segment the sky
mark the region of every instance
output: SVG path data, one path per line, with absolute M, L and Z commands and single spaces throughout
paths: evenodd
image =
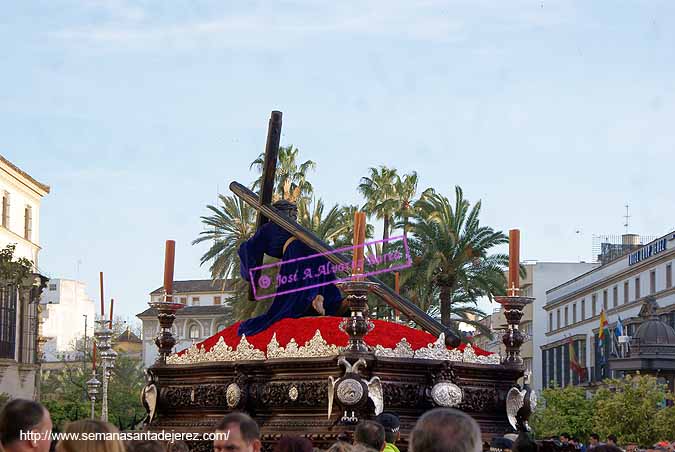
M 6 3 L 0 16 L 0 153 L 52 189 L 42 202 L 40 271 L 51 277 L 74 278 L 87 282 L 89 296 L 98 300 L 98 272 L 104 271 L 106 298 L 116 298 L 116 312 L 130 321 L 148 306 L 149 292 L 162 285 L 164 240 L 176 239 L 176 279 L 208 278 L 209 272 L 198 262 L 208 245 L 190 245 L 202 229 L 200 217 L 233 180 L 248 184 L 254 177 L 248 165 L 263 149 L 271 110 L 283 111 L 282 145 L 298 146 L 302 158 L 315 160 L 317 168 L 310 176 L 316 192 L 328 205 L 363 202 L 355 187 L 371 166 L 388 165 L 403 173 L 418 171 L 420 191 L 431 186 L 452 199 L 457 184 L 471 202 L 482 200 L 481 222 L 500 230 L 520 228 L 523 260 L 558 261 L 591 260 L 592 234 L 623 234 L 627 203 L 630 207 L 630 232 L 658 236 L 675 229 L 673 183 L 669 171 L 675 161 L 675 3 L 668 1 L 405 1 L 205 1 L 47 0 Z

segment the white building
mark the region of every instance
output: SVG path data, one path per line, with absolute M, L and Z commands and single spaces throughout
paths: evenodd
M 646 296 L 654 296 L 659 307 L 658 316 L 667 323 L 675 327 L 675 289 L 673 285 L 673 262 L 675 258 L 675 231 L 662 237 L 627 254 L 548 290 L 544 307 L 546 332 L 539 348 L 543 363 L 538 379 L 555 385 L 584 384 L 609 376 L 607 365 L 602 365 L 597 339 L 601 310 L 605 310 L 611 332 L 620 316 L 629 336 L 633 335 L 640 321 L 638 315 Z M 572 371 L 570 364 L 570 342 L 580 367 L 586 368 L 585 372 Z M 607 350 L 615 349 L 610 333 L 605 346 Z
M 174 281 L 173 286 L 174 290 L 173 299 L 186 305 L 177 312 L 172 332 L 176 340 L 175 351 L 179 351 L 213 335 L 231 324 L 231 306 L 228 300 L 233 296 L 231 281 L 224 285 L 222 280 L 189 280 L 185 281 Z M 160 330 L 155 308 L 150 308 L 137 315 L 142 323 L 143 357 L 144 366 L 148 367 L 154 363 L 158 355 L 158 351 L 154 341 Z M 150 301 L 160 301 L 163 295 L 163 286 L 150 293 Z
M 541 389 L 543 384 L 540 377 L 542 362 L 538 347 L 545 342 L 546 324 L 546 314 L 543 308 L 546 302 L 546 291 L 551 288 L 581 274 L 598 267 L 597 263 L 574 262 L 570 263 L 527 261 L 522 264 L 526 270 L 526 276 L 520 279 L 521 295 L 534 298 L 533 302 L 525 307 L 523 316 L 521 320 L 520 329 L 527 337 L 521 348 L 521 353 L 526 371 L 532 371 L 532 383 L 535 389 Z M 489 351 L 504 354 L 505 348 L 502 342 L 501 334 L 495 334 L 492 340 L 485 338 L 477 338 L 477 344 Z M 500 306 L 482 322 L 492 329 L 505 329 L 507 324 L 503 311 Z M 508 280 L 508 271 L 506 275 Z
M 37 301 L 40 295 L 40 286 L 45 280 L 38 275 L 40 244 L 40 209 L 41 199 L 51 191 L 48 186 L 39 182 L 0 155 L 0 194 L 2 201 L 0 216 L 0 249 L 10 244 L 16 244 L 14 258 L 25 257 L 33 262 L 35 275 L 33 288 L 28 291 L 3 291 L 0 297 L 0 393 L 6 393 L 13 397 L 35 398 L 36 394 L 36 381 L 39 374 L 39 362 L 37 356 L 38 318 Z
M 81 359 L 81 353 L 73 353 L 76 340 L 82 338 L 85 334 L 85 323 L 87 328 L 87 336 L 92 337 L 94 329 L 95 302 L 86 294 L 86 285 L 79 281 L 64 279 L 50 279 L 41 296 L 40 303 L 42 307 L 41 317 L 43 322 L 42 327 L 42 336 L 48 339 L 43 348 L 45 361 Z

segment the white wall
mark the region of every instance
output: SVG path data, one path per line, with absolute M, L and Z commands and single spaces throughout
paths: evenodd
M 533 323 L 532 327 L 533 345 L 533 369 L 532 382 L 536 390 L 541 390 L 543 385 L 541 380 L 542 370 L 542 359 L 540 346 L 548 342 L 545 334 L 547 331 L 547 314 L 543 307 L 546 302 L 546 291 L 569 280 L 598 267 L 600 264 L 590 263 L 561 263 L 539 262 L 533 265 L 532 282 L 533 280 L 532 295 L 535 299 L 533 306 Z
M 42 332 L 43 336 L 53 338 L 45 349 L 45 360 L 50 361 L 56 360 L 56 353 L 72 350 L 75 340 L 84 337 L 85 319 L 83 315 L 87 315 L 87 335 L 92 337 L 94 329 L 95 302 L 86 294 L 86 285 L 78 281 L 63 279 L 50 279 L 41 296 L 40 302 L 43 306 L 42 317 L 43 321 Z

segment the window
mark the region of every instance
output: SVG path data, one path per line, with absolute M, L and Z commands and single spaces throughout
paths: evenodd
M 50 284 L 49 285 L 49 291 L 56 291 L 57 289 L 57 284 L 52 284 L 54 283 Z
M 564 311 L 564 326 L 568 326 L 569 322 L 569 310 L 568 306 L 565 306 Z
M 187 297 L 180 297 L 180 303 L 185 304 L 187 304 Z
M 577 322 L 577 307 L 576 303 L 573 303 L 572 308 L 572 322 L 575 323 Z
M 27 205 L 25 208 L 24 225 L 24 237 L 25 239 L 30 241 L 32 236 L 32 207 Z
M 638 278 L 635 278 L 635 298 L 636 300 L 640 298 L 640 277 L 636 277 Z
M 594 293 L 592 296 L 592 317 L 595 317 L 597 312 L 597 297 Z
M 609 291 L 605 290 L 603 292 L 603 308 L 606 312 L 608 309 L 608 292 Z
M 582 299 L 581 302 L 581 319 L 582 321 L 585 320 L 586 315 L 585 312 L 585 299 Z
M 547 361 L 548 355 L 547 350 L 542 350 L 542 384 L 545 389 L 548 385 L 548 359 Z
M 194 324 L 189 327 L 189 338 L 192 339 L 198 339 L 199 337 L 199 326 Z
M 8 192 L 4 192 L 3 196 L 2 205 L 2 226 L 6 228 L 9 228 L 9 224 L 10 202 L 10 196 Z
M 221 303 L 221 297 L 219 296 L 214 296 L 214 305 L 220 305 Z
M 192 305 L 194 306 L 198 306 L 200 303 L 200 298 L 198 297 L 192 297 Z
M 552 331 L 553 331 L 553 312 L 549 313 L 549 332 Z
M 16 319 L 17 291 L 12 289 L 11 286 L 3 286 L 0 290 L 0 358 L 15 359 L 16 333 Z
M 618 300 L 618 286 L 614 286 L 613 289 L 613 307 L 617 307 L 619 303 Z
M 560 329 L 561 327 L 561 314 L 560 309 L 557 309 L 556 315 L 557 319 L 557 329 Z
M 629 283 L 630 282 L 626 281 L 624 283 L 624 298 L 623 303 L 625 304 L 629 302 Z
M 656 272 L 657 271 L 653 270 L 651 271 L 650 272 L 650 294 L 654 294 L 656 291 Z
M 666 287 L 667 289 L 672 287 L 672 264 L 667 264 L 666 267 Z

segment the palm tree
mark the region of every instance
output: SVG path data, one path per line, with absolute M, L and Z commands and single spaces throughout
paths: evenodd
M 284 147 L 279 147 L 278 160 L 275 175 L 273 202 L 282 199 L 297 203 L 302 197 L 310 197 L 313 192 L 313 187 L 307 179 L 307 173 L 311 170 L 315 169 L 316 164 L 313 160 L 308 160 L 302 163 L 298 163 L 298 158 L 299 150 L 291 145 Z M 258 158 L 251 163 L 250 168 L 255 168 L 260 174 L 260 176 L 253 185 L 253 189 L 259 189 L 262 184 L 262 172 L 264 164 L 264 153 L 261 153 Z
M 493 296 L 505 293 L 506 282 L 503 271 L 508 265 L 508 256 L 504 254 L 496 254 L 488 255 L 488 251 L 495 246 L 509 242 L 507 236 L 486 226 L 480 226 L 479 217 L 481 205 L 480 200 L 472 207 L 464 197 L 460 186 L 455 188 L 455 200 L 454 207 L 447 198 L 430 189 L 424 192 L 421 198 L 415 204 L 410 228 L 412 235 L 410 240 L 411 252 L 415 256 L 412 271 L 413 288 L 416 284 L 428 285 L 437 290 L 442 324 L 449 326 L 456 326 L 457 320 L 451 318 L 453 314 L 461 319 L 466 319 L 469 314 L 482 314 L 476 307 L 478 298 L 485 296 L 492 300 Z
M 336 204 L 324 215 L 325 205 L 320 197 L 312 203 L 306 199 L 302 199 L 298 204 L 298 223 L 310 230 L 322 240 L 333 246 L 347 231 L 349 226 L 344 216 L 343 210 Z
M 396 219 L 400 221 L 400 226 L 403 230 L 405 235 L 407 233 L 408 219 L 413 213 L 414 198 L 416 194 L 418 182 L 418 178 L 417 173 L 413 171 L 412 173 L 404 175 L 401 179 L 397 174 L 394 190 L 397 201 L 397 206 L 395 214 Z
M 383 239 L 385 243 L 389 236 L 394 214 L 397 208 L 396 190 L 397 170 L 393 168 L 389 168 L 380 165 L 379 169 L 373 167 L 369 168 L 369 176 L 361 178 L 358 190 L 366 199 L 363 209 L 367 214 L 370 219 L 373 215 L 378 219 L 383 219 Z

